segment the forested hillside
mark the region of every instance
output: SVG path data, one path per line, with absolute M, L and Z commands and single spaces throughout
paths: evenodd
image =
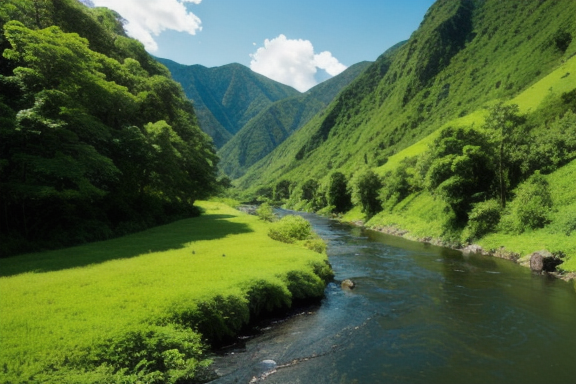
M 192 105 L 186 98 L 180 85 L 171 79 L 168 70 L 148 55 L 141 44 L 125 35 L 121 16 L 105 8 L 88 8 L 75 0 L 6 0 L 0 3 L 0 165 L 0 193 L 2 204 L 0 227 L 2 255 L 46 247 L 55 247 L 107 238 L 135 231 L 179 217 L 195 214 L 194 200 L 210 195 L 216 188 L 217 157 L 211 139 L 199 129 Z
M 273 103 L 282 99 L 300 94 L 297 90 L 255 73 L 245 66 L 236 63 L 212 68 L 196 65 L 187 66 L 176 63 L 170 60 L 158 58 L 159 61 L 168 67 L 174 80 L 178 81 L 183 87 L 188 98 L 193 101 L 201 128 L 212 137 L 217 148 L 221 147 L 243 127 L 250 120 Z
M 242 176 L 247 169 L 274 149 L 295 131 L 302 127 L 314 116 L 328 105 L 340 91 L 357 77 L 371 63 L 361 62 L 350 67 L 340 74 L 315 86 L 303 94 L 283 99 L 272 104 L 246 123 L 240 131 L 218 151 L 221 161 L 219 165 L 220 170 L 230 177 L 235 178 Z
M 566 195 L 557 202 L 550 197 L 556 194 L 553 174 L 576 157 L 576 84 L 575 69 L 576 3 L 570 0 L 517 2 L 458 0 L 440 0 L 430 8 L 419 28 L 404 45 L 383 55 L 337 97 L 329 106 L 267 156 L 252 167 L 236 183 L 250 197 L 275 200 L 296 208 L 340 212 L 356 207 L 348 216 L 357 220 L 371 220 L 372 225 L 411 231 L 415 238 L 437 237 L 453 243 L 476 241 L 491 233 L 518 234 L 556 226 L 558 254 L 576 254 L 576 248 L 569 245 L 575 217 Z M 573 213 L 559 215 L 566 208 Z

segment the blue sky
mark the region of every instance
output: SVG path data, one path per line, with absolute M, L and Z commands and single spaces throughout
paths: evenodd
M 389 47 L 408 38 L 421 22 L 426 11 L 432 4 L 434 0 L 290 0 L 92 0 L 97 5 L 115 9 L 128 21 L 127 28 L 129 34 L 143 42 L 151 54 L 188 65 L 199 64 L 209 67 L 219 66 L 235 62 L 245 65 L 260 73 L 303 90 L 355 63 L 366 60 L 373 61 Z

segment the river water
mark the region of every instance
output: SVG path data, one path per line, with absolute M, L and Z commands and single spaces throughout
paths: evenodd
M 335 273 L 335 282 L 327 286 L 322 304 L 276 324 L 240 346 L 216 357 L 214 366 L 220 377 L 212 383 L 301 383 L 305 384 L 344 383 L 576 383 L 576 293 L 574 284 L 543 276 L 534 275 L 528 270 L 509 261 L 477 255 L 466 256 L 457 251 L 409 241 L 400 238 L 346 225 L 311 214 L 301 214 L 312 223 L 316 232 L 327 241 L 329 259 Z M 358 283 L 353 291 L 343 291 L 337 282 L 348 278 Z

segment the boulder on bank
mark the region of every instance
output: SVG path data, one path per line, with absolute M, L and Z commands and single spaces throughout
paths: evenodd
M 530 269 L 535 272 L 541 273 L 542 272 L 552 272 L 556 271 L 556 267 L 562 263 L 562 260 L 546 250 L 543 250 L 532 253 L 530 256 Z

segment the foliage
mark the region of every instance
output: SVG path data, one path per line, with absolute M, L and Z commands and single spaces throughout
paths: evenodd
M 476 239 L 478 239 L 495 230 L 500 220 L 501 214 L 501 208 L 498 200 L 492 199 L 474 204 L 468 216 L 468 222 L 462 236 L 466 242 L 470 242 Z
M 280 201 L 287 200 L 290 196 L 292 184 L 289 180 L 281 180 L 275 185 L 274 192 L 274 198 L 276 201 Z
M 302 190 L 301 199 L 304 200 L 312 201 L 316 198 L 316 194 L 319 186 L 318 182 L 314 179 L 308 179 L 302 186 Z
M 482 133 L 470 128 L 456 128 L 448 127 L 440 132 L 440 134 L 430 147 L 429 153 L 419 160 L 425 163 L 420 167 L 425 176 L 424 184 L 430 191 L 442 197 L 450 206 L 456 215 L 456 220 L 460 226 L 467 221 L 467 213 L 473 203 L 481 201 L 485 198 L 490 196 L 492 186 L 494 182 L 494 173 L 490 155 L 491 149 L 488 140 Z
M 275 215 L 272 207 L 269 203 L 265 202 L 264 201 L 256 210 L 256 214 L 260 219 L 265 221 L 272 222 L 277 220 L 277 216 Z
M 325 253 L 327 249 L 327 245 L 325 241 L 318 237 L 314 238 L 305 240 L 303 244 L 305 247 L 318 253 L 324 254 Z
M 382 183 L 378 175 L 376 175 L 371 169 L 365 169 L 355 173 L 350 182 L 349 188 L 351 193 L 353 203 L 362 207 L 362 212 L 366 213 L 367 216 L 370 217 L 379 212 L 382 208 L 379 198 L 379 192 L 382 187 Z
M 89 358 L 90 363 L 86 368 L 108 367 L 119 376 L 125 376 L 129 373 L 131 382 L 164 383 L 177 383 L 193 379 L 201 367 L 207 367 L 211 361 L 204 359 L 203 355 L 205 348 L 199 334 L 172 325 L 168 326 L 153 326 L 145 327 L 124 333 L 116 338 L 111 338 L 94 347 Z
M 514 233 L 521 233 L 527 230 L 542 228 L 550 222 L 550 210 L 553 204 L 549 189 L 549 184 L 545 177 L 538 172 L 517 187 L 516 196 L 503 216 L 501 224 L 504 231 Z
M 347 180 L 344 174 L 340 172 L 333 172 L 330 177 L 330 182 L 328 187 L 327 198 L 328 205 L 335 207 L 332 211 L 341 213 L 348 211 L 352 206 L 351 195 L 348 189 Z
M 305 219 L 300 216 L 294 215 L 288 215 L 274 223 L 272 223 L 269 229 L 268 234 L 272 239 L 287 243 L 293 243 L 299 240 L 305 240 L 312 236 L 312 228 L 310 223 Z
M 544 173 L 550 173 L 576 158 L 576 113 L 569 110 L 563 116 L 555 118 L 552 122 L 546 123 L 543 130 L 537 130 L 531 135 L 529 152 L 525 159 L 525 163 L 524 168 L 530 171 L 540 170 Z M 576 100 L 573 104 L 576 105 Z
M 382 187 L 380 191 L 379 199 L 382 203 L 382 207 L 390 209 L 409 196 L 411 192 L 421 189 L 421 187 L 414 179 L 411 173 L 411 169 L 415 165 L 413 160 L 407 158 L 393 171 L 388 171 L 383 178 Z
M 0 24 L 3 28 L 0 84 L 0 108 L 3 122 L 0 131 L 1 192 L 4 199 L 5 214 L 0 222 L 0 232 L 7 240 L 1 251 L 3 255 L 44 247 L 55 247 L 87 241 L 100 240 L 125 233 L 127 228 L 140 229 L 192 214 L 194 200 L 207 197 L 217 189 L 216 176 L 217 157 L 209 139 L 198 127 L 191 103 L 186 100 L 180 86 L 169 78 L 168 72 L 145 52 L 141 44 L 125 36 L 119 14 L 103 9 L 90 9 L 73 0 L 35 2 L 27 0 L 14 3 L 8 0 L 0 5 Z
M 506 206 L 506 202 L 508 190 L 513 178 L 512 171 L 512 161 L 514 154 L 514 150 L 523 144 L 523 140 L 526 136 L 521 127 L 526 118 L 519 116 L 519 108 L 517 104 L 505 105 L 500 103 L 490 108 L 489 113 L 485 121 L 484 128 L 490 137 L 492 144 L 495 148 L 494 152 L 497 162 L 498 182 L 500 203 L 503 210 Z

